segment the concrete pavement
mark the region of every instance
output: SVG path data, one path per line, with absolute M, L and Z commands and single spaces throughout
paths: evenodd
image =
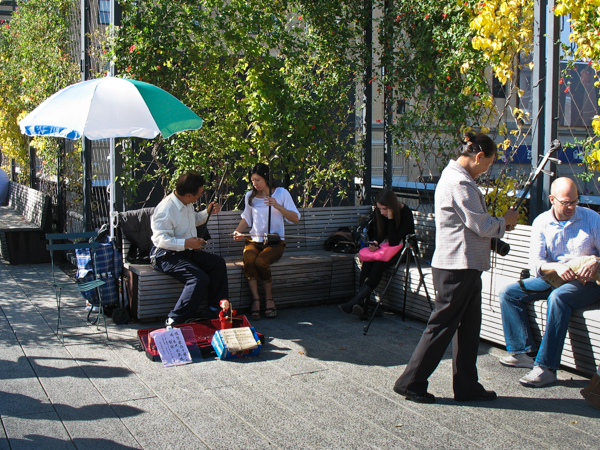
M 392 392 L 393 383 L 402 371 L 420 337 L 424 324 L 388 314 L 376 319 L 366 337 L 362 332 L 363 322 L 342 313 L 335 305 L 282 309 L 277 318 L 252 323 L 267 338 L 259 357 L 225 362 L 212 357 L 184 366 L 165 368 L 159 363 L 150 361 L 138 347 L 137 330 L 162 324 L 132 324 L 116 326 L 109 320 L 109 338 L 85 322 L 84 301 L 74 289 L 65 294 L 64 323 L 76 327 L 65 331 L 65 346 L 54 335 L 56 312 L 49 264 L 12 266 L 0 263 L 0 449 L 206 449 L 306 449 L 379 448 L 383 449 L 506 448 L 538 449 L 599 448 L 600 412 L 589 407 L 578 392 L 589 381 L 583 376 L 560 370 L 558 384 L 538 390 L 520 387 L 518 380 L 527 370 L 502 367 L 497 361 L 504 351 L 481 342 L 478 366 L 481 383 L 501 396 L 493 402 L 457 404 L 452 398 L 450 352 L 431 378 L 430 390 L 438 399 L 432 406 L 412 403 Z

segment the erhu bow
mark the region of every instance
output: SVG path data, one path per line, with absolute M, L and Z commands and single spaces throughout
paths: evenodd
M 268 245 L 272 246 L 277 245 L 281 242 L 281 236 L 275 233 L 271 233 L 271 219 L 272 207 L 269 203 L 268 218 L 268 229 L 267 234 L 264 235 L 263 241 L 264 245 Z M 279 158 L 278 155 L 274 155 L 269 161 L 269 179 L 268 183 L 269 193 L 269 197 L 271 197 L 274 191 L 273 188 L 273 175 L 272 164 L 273 160 Z
M 207 231 L 208 222 L 212 214 L 214 207 L 208 212 L 206 222 L 199 226 L 197 235 L 202 238 L 206 240 L 210 239 L 210 234 L 205 238 Z M 220 181 L 210 200 L 207 204 L 207 208 L 213 201 L 214 203 L 215 198 L 219 195 L 221 187 L 226 176 L 228 168 L 228 163 L 225 163 L 225 169 L 222 176 Z

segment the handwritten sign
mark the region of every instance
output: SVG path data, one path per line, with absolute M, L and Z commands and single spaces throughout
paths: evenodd
M 163 364 L 165 367 L 169 367 L 179 365 L 191 363 L 192 359 L 184 338 L 181 329 L 177 328 L 171 328 L 152 332 L 152 336 L 154 340 Z

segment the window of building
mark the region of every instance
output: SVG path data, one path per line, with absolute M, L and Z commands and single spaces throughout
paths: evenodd
M 110 24 L 110 0 L 99 0 L 99 12 L 98 23 L 101 24 L 106 25 Z
M 493 76 L 492 92 L 494 98 L 506 98 L 506 94 L 505 89 L 506 89 L 506 85 L 501 83 L 499 79 L 497 77 Z

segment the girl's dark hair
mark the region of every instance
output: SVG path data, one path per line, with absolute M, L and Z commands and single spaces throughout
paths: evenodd
M 495 155 L 497 151 L 497 147 L 494 141 L 490 137 L 483 133 L 477 133 L 476 135 L 472 133 L 468 133 L 464 136 L 462 145 L 458 156 L 474 156 L 481 152 L 488 158 Z
M 395 222 L 396 228 L 399 228 L 401 220 L 401 210 L 404 206 L 398 199 L 395 193 L 390 190 L 383 190 L 376 198 L 374 203 L 379 204 L 393 210 L 393 219 Z M 382 216 L 377 206 L 375 209 L 375 213 L 377 232 L 377 236 L 385 236 L 387 231 L 387 219 Z
M 254 166 L 253 166 L 248 175 L 248 179 L 252 187 L 252 192 L 249 198 L 249 203 L 252 207 L 252 200 L 257 196 L 258 192 L 253 186 L 251 180 L 252 175 L 256 174 L 260 176 L 265 179 L 266 183 L 269 188 L 271 195 L 275 187 L 275 182 L 273 182 L 273 186 L 270 186 L 269 173 L 269 166 L 263 163 L 258 163 Z
M 178 194 L 183 196 L 189 193 L 189 194 L 196 195 L 199 189 L 204 186 L 205 182 L 203 176 L 198 173 L 194 171 L 190 171 L 183 174 L 178 178 L 175 189 Z

